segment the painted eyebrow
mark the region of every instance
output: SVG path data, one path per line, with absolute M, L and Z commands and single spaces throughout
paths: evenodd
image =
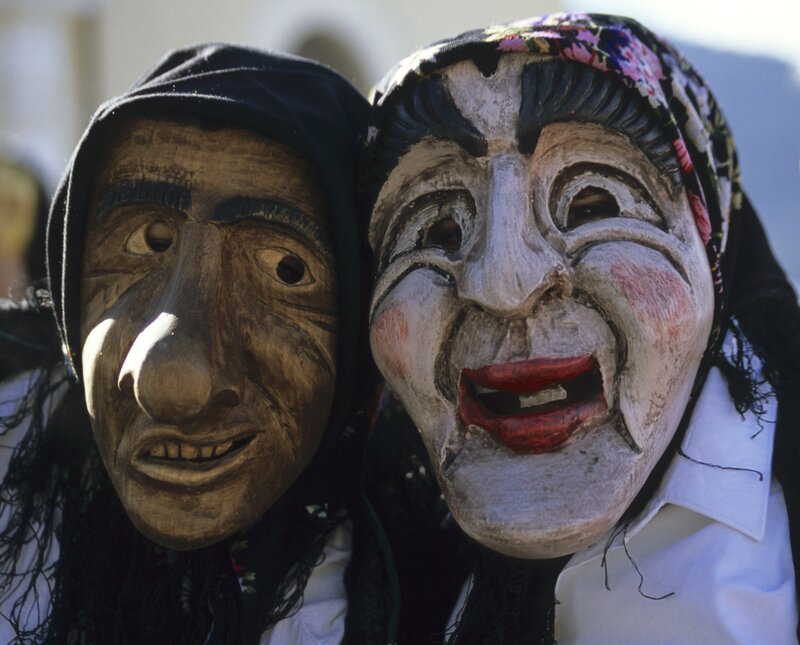
M 231 224 L 245 220 L 266 221 L 289 227 L 314 242 L 328 259 L 333 259 L 333 247 L 328 237 L 317 222 L 298 209 L 276 200 L 254 198 L 243 196 L 237 196 L 224 201 L 215 208 L 212 221 L 222 224 Z
M 369 201 L 373 205 L 386 179 L 403 155 L 414 145 L 426 137 L 454 142 L 475 158 L 485 157 L 488 151 L 488 144 L 484 136 L 460 112 L 447 89 L 441 76 L 437 74 L 414 81 L 408 89 L 404 89 L 396 99 L 382 111 L 382 121 L 378 126 L 378 135 L 373 143 L 367 148 L 366 159 L 363 164 Z
M 165 182 L 140 180 L 142 181 L 127 182 L 114 185 L 104 193 L 97 206 L 94 217 L 96 221 L 100 221 L 115 209 L 122 205 L 142 203 L 158 204 L 180 212 L 186 214 L 191 205 L 191 193 L 188 187 Z
M 675 188 L 682 185 L 680 166 L 672 142 L 660 124 L 655 112 L 646 99 L 611 76 L 581 63 L 554 59 L 525 65 L 521 74 L 521 97 L 517 135 L 519 152 L 533 155 L 542 129 L 547 125 L 556 122 L 578 121 L 598 124 L 627 136 L 648 158 Z

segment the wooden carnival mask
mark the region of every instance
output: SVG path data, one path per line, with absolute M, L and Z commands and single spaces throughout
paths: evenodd
M 194 549 L 216 542 L 256 521 L 287 489 L 311 460 L 323 435 L 332 401 L 336 371 L 335 344 L 337 319 L 335 274 L 319 178 L 309 162 L 295 150 L 247 131 L 231 128 L 208 129 L 185 123 L 139 118 L 127 122 L 118 132 L 97 175 L 84 252 L 81 331 L 86 401 L 100 453 L 125 509 L 142 534 L 169 548 Z
M 546 59 L 532 54 L 506 54 L 492 74 L 483 74 L 471 60 L 453 64 L 418 86 L 425 98 L 404 105 L 433 105 L 429 114 L 459 116 L 454 122 L 433 125 L 398 158 L 378 194 L 369 234 L 379 265 L 371 312 L 370 339 L 377 364 L 421 431 L 445 497 L 460 526 L 485 546 L 516 557 L 545 558 L 572 553 L 594 542 L 621 517 L 663 453 L 680 422 L 711 328 L 714 298 L 707 258 L 686 196 L 672 167 L 662 164 L 649 129 L 630 117 L 629 106 L 600 104 L 606 116 L 575 118 L 592 110 L 568 103 L 583 100 L 579 91 L 566 98 L 556 82 L 532 100 L 530 87 L 544 83 Z

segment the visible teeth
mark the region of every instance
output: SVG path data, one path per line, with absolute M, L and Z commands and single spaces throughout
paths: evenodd
M 539 391 L 526 395 L 519 395 L 520 407 L 526 408 L 543 405 L 555 401 L 563 400 L 567 398 L 567 391 L 559 385 L 554 387 Z
M 233 442 L 229 441 L 222 444 L 220 444 L 214 447 L 214 452 L 215 456 L 219 456 L 227 452 L 231 447 Z
M 214 445 L 208 444 L 200 446 L 182 442 L 168 442 L 155 445 L 147 449 L 147 455 L 153 458 L 181 460 L 187 460 L 208 459 L 228 453 L 231 449 L 233 445 L 233 441 L 228 441 L 223 443 Z
M 199 449 L 195 446 L 188 444 L 181 444 L 181 458 L 186 459 L 193 459 L 197 457 L 199 453 Z
M 475 392 L 480 395 L 485 394 L 491 394 L 499 391 L 494 389 L 484 387 L 479 385 L 475 385 Z

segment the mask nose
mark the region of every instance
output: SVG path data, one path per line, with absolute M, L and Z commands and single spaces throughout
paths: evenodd
M 207 409 L 212 398 L 213 388 L 212 368 L 206 352 L 202 351 L 200 339 L 181 329 L 178 318 L 174 314 L 162 313 L 138 335 L 127 355 L 120 371 L 118 384 L 121 390 L 131 392 L 142 410 L 155 420 L 169 424 L 177 424 L 194 419 Z
M 235 334 L 220 334 L 209 320 L 213 312 L 222 310 L 217 303 L 208 302 L 208 295 L 216 292 L 214 284 L 219 276 L 208 275 L 213 272 L 191 270 L 192 262 L 183 262 L 167 291 L 175 296 L 165 298 L 161 303 L 162 311 L 139 332 L 126 356 L 119 373 L 118 384 L 120 390 L 134 397 L 139 407 L 151 418 L 161 423 L 172 425 L 186 424 L 217 407 L 234 407 L 240 403 L 241 393 L 234 380 L 228 378 L 228 374 L 235 371 L 236 353 L 229 347 L 222 347 L 223 337 L 236 339 Z M 200 258 L 199 264 L 203 266 L 205 258 Z
M 491 166 L 491 183 L 484 237 L 472 250 L 466 259 L 464 269 L 459 281 L 459 293 L 461 297 L 496 315 L 506 317 L 521 317 L 529 314 L 539 300 L 548 295 L 570 296 L 572 292 L 572 276 L 564 258 L 542 235 L 533 216 L 530 180 L 524 159 L 518 155 L 507 154 L 493 160 Z

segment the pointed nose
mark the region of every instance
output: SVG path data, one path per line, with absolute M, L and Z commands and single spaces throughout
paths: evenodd
M 572 279 L 570 271 L 563 257 L 540 232 L 532 207 L 531 183 L 526 164 L 521 156 L 508 154 L 492 160 L 490 194 L 483 238 L 472 250 L 466 259 L 458 287 L 460 296 L 499 316 L 518 317 L 529 315 L 539 300 L 548 295 L 570 296 L 572 292 Z
M 181 321 L 179 317 L 170 313 L 161 313 L 139 333 L 125 358 L 119 374 L 118 385 L 122 392 L 131 392 L 139 406 L 150 418 L 163 423 L 174 425 L 190 422 L 216 404 L 230 407 L 238 404 L 240 396 L 235 388 L 216 386 L 219 380 L 211 360 L 209 341 L 197 330 L 191 329 L 190 321 Z

